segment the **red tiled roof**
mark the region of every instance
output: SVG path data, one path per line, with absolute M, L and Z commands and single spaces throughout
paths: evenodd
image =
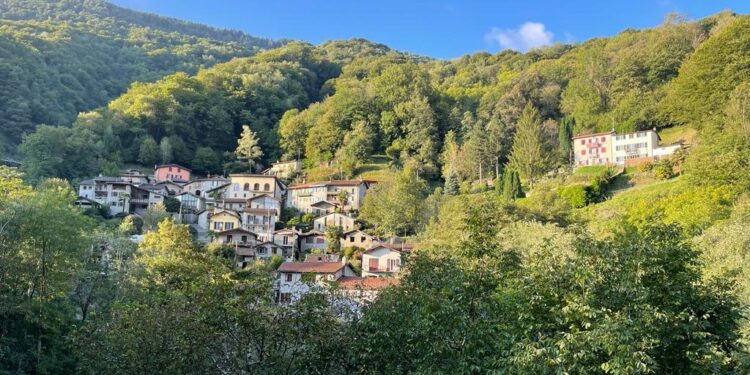
M 363 277 L 350 276 L 346 277 L 343 277 L 338 280 L 338 284 L 342 289 L 357 290 L 359 289 L 364 290 L 377 290 L 385 288 L 392 285 L 396 285 L 399 283 L 399 279 L 388 277 Z
M 371 180 L 328 180 L 330 181 L 325 181 L 311 182 L 289 186 L 289 189 L 295 189 L 316 186 L 357 186 L 363 183 L 377 183 L 377 181 Z
M 345 265 L 341 262 L 285 262 L 280 265 L 277 271 L 282 272 L 311 273 L 334 273 L 342 269 Z
M 610 135 L 616 133 L 613 131 L 606 131 L 608 132 L 593 133 L 589 134 L 585 134 L 574 136 L 573 135 L 572 139 L 585 138 L 596 136 L 605 135 Z

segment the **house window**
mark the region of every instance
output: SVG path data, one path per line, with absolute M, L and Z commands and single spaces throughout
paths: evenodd
M 232 242 L 232 235 L 227 235 L 226 238 L 227 239 L 226 242 Z
M 253 190 L 254 189 L 256 191 L 260 190 L 259 189 L 259 185 L 260 184 L 256 183 L 255 182 Z
M 313 238 L 311 237 L 307 237 L 305 240 L 306 244 L 307 242 L 308 244 L 313 243 Z
M 354 242 L 355 237 L 354 236 L 350 236 L 350 242 Z
M 363 235 L 360 239 L 360 242 L 365 242 L 366 240 L 366 239 Z
M 377 271 L 378 270 L 379 260 L 377 259 L 370 259 L 368 264 L 369 268 L 369 270 L 373 271 Z
M 606 147 L 602 147 L 601 150 L 602 153 L 606 152 Z
M 287 236 L 283 236 L 282 239 L 282 241 L 284 245 L 288 244 L 288 238 Z
M 228 222 L 226 223 L 225 224 L 225 229 L 228 230 L 233 229 L 233 223 L 229 222 Z
M 245 183 L 244 186 L 244 191 L 249 191 L 250 189 L 250 185 L 249 183 Z
M 270 191 L 270 186 L 267 182 L 265 185 L 264 183 L 264 191 Z
M 586 150 L 581 150 L 581 155 L 586 155 Z
M 286 274 L 285 277 L 286 275 L 286 280 L 287 282 L 291 282 L 292 280 L 292 274 Z
M 244 234 L 241 238 L 243 243 L 247 243 L 247 236 L 245 235 Z
M 585 143 L 586 143 L 584 139 L 583 139 L 580 141 L 581 145 L 585 145 Z
M 171 172 L 172 172 L 172 167 L 168 167 L 168 171 Z
M 316 243 L 321 244 L 325 242 L 324 238 L 322 238 L 318 237 L 317 239 L 316 237 Z

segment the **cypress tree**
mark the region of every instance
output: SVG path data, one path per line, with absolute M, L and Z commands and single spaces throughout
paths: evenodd
M 563 159 L 567 162 L 570 156 L 571 149 L 571 145 L 572 133 L 575 122 L 573 118 L 569 117 L 562 118 L 559 126 L 558 137 L 559 147 L 560 153 Z
M 503 198 L 507 201 L 515 200 L 515 198 L 521 197 L 523 193 L 522 192 L 519 173 L 514 170 L 506 170 L 503 176 L 503 189 L 502 194 Z

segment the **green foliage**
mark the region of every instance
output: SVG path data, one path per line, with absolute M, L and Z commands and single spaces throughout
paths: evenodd
M 387 291 L 367 310 L 357 327 L 367 343 L 380 349 L 364 352 L 362 360 L 370 373 L 410 372 L 427 373 L 439 371 L 454 373 L 506 371 L 513 373 L 600 373 L 602 369 L 614 373 L 666 371 L 672 373 L 732 372 L 734 364 L 729 360 L 736 350 L 736 328 L 740 318 L 737 300 L 720 285 L 702 282 L 696 269 L 697 253 L 679 238 L 677 228 L 661 226 L 646 228 L 638 232 L 630 229 L 610 241 L 601 242 L 579 238 L 572 255 L 560 254 L 548 244 L 538 252 L 521 257 L 514 250 L 500 248 L 487 224 L 492 222 L 486 214 L 479 213 L 469 224 L 470 240 L 461 247 L 465 252 L 451 256 L 440 252 L 433 255 L 421 253 L 410 260 L 410 271 L 399 285 Z M 602 351 L 591 350 L 592 346 L 607 349 Z M 393 313 L 402 318 L 394 322 Z
M 425 208 L 425 199 L 428 193 L 426 183 L 410 171 L 405 170 L 397 175 L 393 180 L 380 182 L 369 189 L 360 212 L 360 218 L 367 223 L 375 226 L 374 231 L 379 234 L 388 235 L 407 235 L 416 233 L 424 224 L 423 212 Z
M 209 147 L 198 147 L 192 160 L 192 166 L 194 171 L 199 173 L 206 174 L 217 173 L 221 171 L 220 157 L 214 150 Z
M 502 198 L 506 201 L 511 201 L 517 199 L 515 198 L 523 197 L 523 193 L 519 175 L 517 171 L 513 169 L 506 169 L 503 175 L 503 181 L 501 194 Z
M 258 139 L 255 133 L 250 128 L 248 125 L 242 125 L 242 133 L 238 141 L 238 144 L 235 153 L 238 159 L 246 161 L 249 165 L 249 170 L 255 169 L 257 161 L 263 154 L 263 152 L 258 144 Z
M 142 228 L 143 224 L 143 220 L 136 216 L 132 215 L 127 215 L 129 216 L 124 217 L 122 221 L 118 227 L 119 231 L 126 235 L 135 235 L 141 233 Z
M 181 203 L 179 200 L 173 197 L 169 196 L 165 196 L 163 200 L 163 204 L 167 213 L 176 213 L 180 211 Z
M 542 132 L 542 123 L 538 110 L 529 102 L 525 107 L 517 125 L 517 129 L 509 159 L 509 165 L 533 185 L 534 181 L 544 173 L 549 165 L 548 152 L 545 148 L 545 143 Z
M 141 164 L 148 165 L 155 165 L 159 163 L 161 158 L 161 151 L 159 146 L 156 142 L 153 137 L 147 136 L 141 141 L 139 149 L 138 160 Z
M 3 3 L 0 12 L 4 24 L 0 33 L 0 55 L 5 56 L 0 68 L 0 123 L 4 131 L 4 140 L 11 148 L 21 142 L 24 134 L 32 133 L 38 124 L 64 124 L 72 122 L 77 114 L 105 104 L 125 90 L 132 81 L 150 81 L 177 71 L 195 72 L 200 68 L 213 65 L 236 56 L 249 56 L 261 48 L 279 46 L 275 42 L 250 36 L 240 32 L 215 29 L 205 26 L 124 9 L 103 1 L 66 0 L 57 2 L 9 0 Z
M 344 230 L 339 226 L 331 225 L 326 227 L 325 236 L 327 247 L 327 251 L 330 253 L 338 253 L 341 248 L 341 239 L 343 236 Z
M 675 176 L 674 167 L 675 167 L 674 162 L 668 159 L 663 159 L 653 164 L 652 172 L 657 179 L 665 180 L 671 178 Z
M 589 187 L 586 185 L 579 185 L 573 185 L 561 187 L 559 193 L 560 197 L 566 199 L 570 205 L 574 208 L 581 208 L 586 206 L 590 202 L 589 195 Z
M 459 187 L 458 180 L 455 174 L 454 173 L 450 173 L 445 181 L 444 192 L 447 195 L 457 195 L 459 192 Z

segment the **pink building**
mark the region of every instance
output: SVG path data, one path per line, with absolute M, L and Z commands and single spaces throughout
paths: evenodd
M 594 165 L 604 165 L 615 164 L 612 155 L 612 150 L 613 138 L 615 131 L 584 135 L 573 137 L 574 161 L 574 167 Z
M 154 178 L 158 181 L 183 181 L 185 182 L 190 181 L 191 174 L 191 170 L 185 167 L 175 164 L 163 164 L 155 167 L 154 172 Z

